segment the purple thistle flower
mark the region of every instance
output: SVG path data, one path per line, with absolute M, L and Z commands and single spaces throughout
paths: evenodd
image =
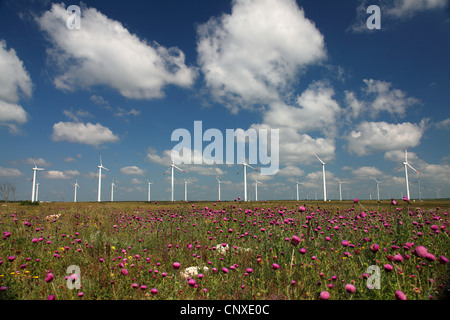
M 292 235 L 291 241 L 290 241 L 292 245 L 297 246 L 301 241 L 301 240 L 298 236 L 294 235 L 293 237 Z
M 398 290 L 396 291 L 395 292 L 395 298 L 398 300 L 407 300 L 406 296 L 402 291 Z
M 345 287 L 345 290 L 350 293 L 354 293 L 356 291 L 356 287 L 355 286 L 351 284 L 347 284 Z
M 330 296 L 329 292 L 325 291 L 321 291 L 319 296 L 320 300 L 327 300 L 331 297 Z

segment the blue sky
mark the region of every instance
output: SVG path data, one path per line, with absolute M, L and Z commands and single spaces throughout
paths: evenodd
M 296 180 L 300 180 L 300 199 L 323 199 L 321 165 L 313 153 L 326 160 L 327 198 L 337 200 L 339 180 L 350 182 L 341 186 L 343 199 L 376 199 L 376 184 L 372 177 L 385 181 L 379 185 L 382 198 L 399 198 L 406 193 L 404 170 L 393 171 L 402 165 L 406 146 L 410 164 L 419 171 L 423 198 L 450 197 L 450 113 L 449 109 L 450 93 L 450 10 L 445 0 L 352 1 L 235 0 L 157 1 L 93 1 L 58 3 L 47 1 L 6 1 L 0 3 L 0 181 L 16 185 L 15 199 L 31 199 L 33 161 L 47 170 L 38 172 L 39 201 L 73 201 L 74 182 L 79 181 L 78 201 L 96 201 L 98 180 L 95 176 L 101 151 L 103 165 L 112 171 L 103 173 L 102 200 L 110 200 L 111 182 L 115 180 L 114 200 L 147 200 L 147 179 L 154 182 L 151 187 L 152 200 L 170 200 L 170 176 L 163 174 L 171 163 L 170 151 L 178 143 L 171 140 L 172 131 L 181 128 L 193 133 L 194 121 L 202 121 L 203 130 L 213 128 L 225 133 L 225 129 L 279 129 L 280 171 L 275 175 L 248 174 L 249 199 L 254 199 L 254 177 L 264 183 L 257 186 L 259 200 L 296 198 Z M 188 187 L 188 200 L 217 200 L 217 176 L 222 180 L 221 191 L 222 201 L 243 197 L 243 178 L 238 165 L 204 165 L 181 164 L 186 173 L 175 172 L 175 200 L 184 199 L 184 179 L 191 181 Z M 368 30 L 366 7 L 375 4 L 381 8 L 381 30 Z M 77 5 L 81 8 L 80 30 L 66 27 L 68 5 Z M 418 199 L 418 174 L 409 169 L 411 199 Z

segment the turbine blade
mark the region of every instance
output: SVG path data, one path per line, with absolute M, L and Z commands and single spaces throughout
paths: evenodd
M 408 166 L 417 173 L 420 173 L 408 163 L 407 164 Z
M 175 165 L 172 166 L 180 171 L 185 173 L 186 172 Z
M 316 157 L 324 166 L 325 162 L 323 162 L 314 152 L 315 157 Z
M 404 165 L 401 165 L 401 166 L 395 169 L 394 171 L 397 171 L 404 167 Z
M 252 165 L 246 164 L 247 166 L 255 170 L 256 171 L 258 171 L 258 169 L 251 166 Z
M 170 167 L 162 174 L 165 175 L 170 169 L 171 171 L 171 167 Z

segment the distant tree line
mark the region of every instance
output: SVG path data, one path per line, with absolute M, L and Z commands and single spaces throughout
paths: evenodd
M 6 202 L 12 198 L 14 202 L 15 200 L 15 193 L 16 189 L 15 185 L 12 184 L 8 182 L 0 184 L 0 199 L 2 199 Z

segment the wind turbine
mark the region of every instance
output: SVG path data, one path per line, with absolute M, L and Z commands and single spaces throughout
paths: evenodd
M 151 197 L 151 193 L 149 192 L 151 192 L 150 188 L 151 190 L 151 186 L 150 185 L 154 183 L 152 182 L 150 182 L 147 178 L 148 186 L 148 202 L 150 202 Z
M 422 201 L 421 196 L 421 183 L 420 179 L 421 175 L 419 172 L 419 177 L 416 182 L 418 185 L 419 197 L 419 201 Z M 424 186 L 425 188 L 427 187 L 425 186 Z
M 314 154 L 319 161 L 320 161 L 322 165 L 323 179 L 323 187 L 324 201 L 327 201 L 326 184 L 325 170 L 325 166 L 326 162 L 324 162 L 315 154 Z
M 385 181 L 379 181 L 375 178 L 373 176 L 374 181 L 376 182 L 377 188 L 377 200 L 380 201 L 379 186 L 380 182 L 381 183 Z
M 255 201 L 258 201 L 258 185 L 259 183 L 263 184 L 263 182 L 258 181 L 255 177 Z
M 408 163 L 407 156 L 407 147 L 405 147 L 405 160 L 400 167 L 395 170 L 397 170 L 401 169 L 402 165 L 404 167 L 405 171 L 406 188 L 407 194 L 407 199 L 410 200 L 409 184 L 408 177 L 408 170 L 407 168 L 408 166 L 417 173 L 419 174 L 419 172 Z
M 340 201 L 342 201 L 342 190 L 341 185 L 349 182 L 345 181 L 342 181 L 339 179 L 338 178 L 339 188 Z
M 175 168 L 180 171 L 184 173 L 185 173 L 185 171 L 181 169 L 174 164 L 172 163 L 168 169 L 163 175 L 165 175 L 170 169 L 171 171 L 171 200 L 173 203 L 174 199 L 174 168 Z
M 77 188 L 81 188 L 80 187 L 77 182 L 77 179 L 76 182 L 74 186 L 74 202 L 77 202 Z
M 436 196 L 439 200 L 441 197 L 440 193 L 441 189 L 439 187 L 435 187 L 436 195 Z
M 219 179 L 216 175 L 216 179 L 218 182 L 218 201 L 221 201 L 221 189 L 220 184 L 223 182 L 225 182 L 220 180 Z
M 185 189 L 185 201 L 187 201 L 187 184 L 192 183 L 188 181 L 187 182 L 184 178 L 183 181 L 184 179 Z
M 114 182 L 114 178 L 112 181 L 111 188 L 111 202 L 114 201 L 114 189 L 116 186 Z
M 36 162 L 34 162 L 34 166 L 35 165 L 33 169 L 34 173 L 33 174 L 33 178 L 32 193 L 32 197 L 31 202 L 37 201 L 37 197 L 35 197 L 36 189 L 36 171 L 41 171 L 46 169 L 42 168 L 38 168 L 36 164 Z
M 97 167 L 99 168 L 98 173 L 98 202 L 101 202 L 101 179 L 102 177 L 101 172 L 103 168 L 109 172 L 110 172 L 110 170 L 106 168 L 102 165 L 102 161 L 100 152 L 99 151 L 100 165 Z
M 246 173 L 247 175 L 247 169 L 246 171 L 247 166 L 255 170 L 256 171 L 258 171 L 259 170 L 255 168 L 244 162 L 242 165 L 244 169 L 244 201 L 247 201 L 247 178 Z M 240 171 L 238 171 L 237 173 L 238 175 Z
M 299 185 L 303 185 L 303 183 L 300 183 L 297 179 L 296 184 L 296 191 L 297 201 L 299 201 Z

